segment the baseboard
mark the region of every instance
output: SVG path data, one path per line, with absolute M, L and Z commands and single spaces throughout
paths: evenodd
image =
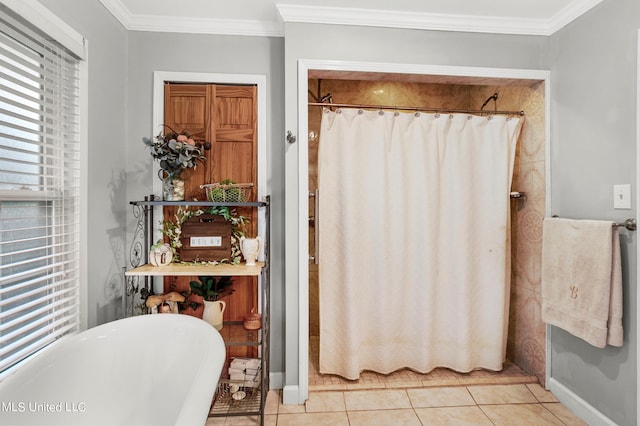
M 616 423 L 612 421 L 607 417 L 554 378 L 550 378 L 547 383 L 548 388 L 558 400 L 584 421 L 591 426 L 616 426 Z
M 270 373 L 269 378 L 269 388 L 272 389 L 282 389 L 284 385 L 284 373 L 280 372 L 275 372 L 277 373 Z
M 299 401 L 300 397 L 300 391 L 299 386 L 295 385 L 286 385 L 283 387 L 282 398 L 283 405 L 299 405 L 302 403 Z

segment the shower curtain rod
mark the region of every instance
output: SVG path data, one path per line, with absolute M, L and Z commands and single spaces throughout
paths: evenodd
M 434 108 L 423 107 L 403 106 L 375 105 L 352 104 L 340 103 L 309 102 L 308 105 L 312 106 L 335 107 L 369 109 L 375 109 L 380 110 L 384 109 L 391 110 L 408 110 L 418 112 L 449 113 L 461 113 L 495 115 L 516 115 L 523 116 L 525 115 L 524 111 L 492 111 L 480 110 L 458 109 Z

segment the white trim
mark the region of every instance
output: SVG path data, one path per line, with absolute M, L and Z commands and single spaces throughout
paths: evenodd
M 616 426 L 616 423 L 611 420 L 580 397 L 568 388 L 553 378 L 552 378 L 547 383 L 548 387 L 557 399 L 585 422 L 591 426 Z
M 276 21 L 225 19 L 173 16 L 169 16 L 133 14 L 120 0 L 99 0 L 107 9 L 127 30 L 181 33 L 236 35 L 284 37 L 283 25 Z
M 548 25 L 548 35 L 551 35 L 570 23 L 602 2 L 604 0 L 575 0 L 553 16 Z
M 155 71 L 153 77 L 153 112 L 151 136 L 156 135 L 161 130 L 164 119 L 164 82 L 196 83 L 237 84 L 257 85 L 257 107 L 258 115 L 257 119 L 258 147 L 258 200 L 268 194 L 267 181 L 267 170 L 268 166 L 267 151 L 267 88 L 266 75 L 230 74 L 185 72 Z M 161 196 L 161 183 L 159 179 L 154 179 L 153 191 L 156 196 Z M 159 169 L 154 168 L 154 177 Z
M 637 67 L 636 100 L 636 216 L 640 211 L 640 173 L 638 169 L 640 164 L 640 30 L 638 30 L 637 45 Z M 637 289 L 640 288 L 640 279 L 638 278 L 637 267 L 640 263 L 640 250 L 636 249 L 636 309 L 636 346 L 640 338 L 640 315 L 637 314 L 640 310 L 640 293 Z M 636 350 L 636 407 L 640 407 L 640 373 L 638 373 L 638 366 L 640 366 L 640 351 Z M 636 414 L 637 422 L 640 418 L 640 414 Z
M 298 68 L 298 138 L 299 142 L 298 151 L 298 196 L 299 204 L 298 209 L 299 221 L 298 226 L 299 246 L 298 255 L 299 293 L 298 328 L 299 332 L 298 341 L 299 348 L 298 373 L 298 385 L 290 388 L 298 390 L 297 404 L 303 404 L 308 399 L 309 377 L 309 303 L 309 254 L 308 249 L 302 249 L 309 247 L 309 218 L 308 151 L 308 73 L 309 67 L 306 61 L 298 61 Z M 290 403 L 285 397 L 292 398 L 293 392 L 287 394 L 283 392 L 283 402 Z M 287 372 L 289 366 L 285 366 Z
M 529 35 L 549 35 L 548 30 L 549 24 L 547 20 L 506 17 L 500 17 L 435 13 L 425 13 L 391 10 L 383 10 L 303 5 L 277 4 L 278 11 L 284 22 L 310 23 L 411 29 L 449 31 Z
M 307 91 L 309 70 L 329 70 L 359 72 L 375 72 L 407 74 L 437 75 L 481 78 L 486 77 L 531 80 L 540 80 L 545 82 L 545 113 L 547 113 L 545 135 L 545 151 L 547 168 L 546 185 L 547 197 L 550 197 L 550 178 L 549 174 L 550 148 L 550 71 L 546 70 L 507 69 L 408 64 L 357 62 L 299 59 L 298 64 L 298 106 L 298 174 L 299 178 L 298 195 L 298 244 L 299 248 L 308 247 L 308 132 Z M 298 279 L 286 283 L 286 287 L 297 286 L 299 294 L 298 308 L 288 307 L 287 312 L 295 312 L 299 315 L 298 334 L 298 365 L 293 365 L 285 359 L 285 371 L 292 371 L 298 368 L 298 385 L 286 386 L 283 395 L 283 404 L 302 404 L 308 397 L 309 390 L 308 383 L 308 335 L 309 331 L 308 316 L 309 307 L 308 300 L 308 253 L 306 249 L 299 249 Z M 290 347 L 284 352 L 294 351 Z
M 545 217 L 550 217 L 552 214 L 552 188 L 551 184 L 552 180 L 551 165 L 551 112 L 550 108 L 551 102 L 551 76 L 545 81 L 545 172 Z M 549 381 L 552 375 L 551 366 L 552 361 L 551 338 L 551 326 L 545 323 L 545 388 L 549 390 Z
M 327 71 L 377 72 L 384 73 L 414 74 L 440 76 L 483 78 L 538 80 L 546 80 L 549 76 L 549 71 L 545 70 L 512 69 L 504 68 L 466 67 L 458 66 L 436 65 L 408 64 L 387 63 L 375 62 L 359 62 L 324 60 L 304 60 L 299 60 L 305 64 L 311 64 L 308 69 Z
M 292 405 L 290 404 L 297 405 L 304 404 L 304 401 L 299 403 L 291 402 L 287 401 L 294 401 L 299 400 L 300 396 L 302 393 L 299 386 L 291 385 L 287 385 L 283 387 L 282 394 L 282 401 L 284 405 Z
M 155 71 L 153 75 L 152 127 L 149 134 L 151 136 L 157 135 L 161 129 L 164 121 L 164 83 L 168 81 L 172 82 L 193 83 L 238 84 L 257 85 L 257 141 L 258 169 L 257 173 L 258 185 L 258 200 L 269 194 L 268 175 L 269 160 L 267 156 L 267 84 L 265 75 L 203 73 L 187 72 Z M 156 178 L 159 169 L 157 162 L 153 162 L 153 194 L 160 199 L 162 191 L 162 185 L 160 180 Z M 260 209 L 258 213 L 258 234 L 264 239 L 266 234 L 265 213 L 264 209 Z M 151 241 L 156 241 L 163 236 L 155 223 Z M 156 207 L 154 211 L 154 217 L 162 217 L 162 207 Z M 161 276 L 154 280 L 154 289 L 161 284 Z
M 35 0 L 0 0 L 0 2 L 31 23 L 42 31 L 47 34 L 70 51 L 80 59 L 85 59 L 86 55 L 86 49 L 84 37 L 56 15 L 37 1 Z
M 284 22 L 312 23 L 397 28 L 465 32 L 549 36 L 583 14 L 603 0 L 575 0 L 550 19 L 537 19 L 503 16 L 489 16 L 435 13 L 424 13 L 393 10 L 383 10 L 286 4 L 276 4 L 278 12 Z
M 126 6 L 119 0 L 99 0 L 102 5 L 128 30 L 130 23 L 132 14 Z
M 176 17 L 145 15 L 135 15 L 131 16 L 126 27 L 129 30 L 180 33 L 211 34 L 257 36 L 270 36 L 281 37 L 284 35 L 282 25 L 276 22 L 269 21 L 249 20 L 239 20 L 189 17 Z
M 270 372 L 269 385 L 270 389 L 283 389 L 285 376 L 284 372 L 275 372 L 277 373 Z
M 282 21 L 289 22 L 395 28 L 448 31 L 549 36 L 580 16 L 603 0 L 574 0 L 550 19 L 531 19 L 519 17 L 434 13 L 423 13 L 392 10 L 383 10 L 290 4 L 276 4 L 275 6 Z M 283 23 L 276 20 L 270 21 L 169 16 L 133 14 L 121 0 L 99 0 L 107 9 L 127 30 L 185 33 L 216 34 L 284 37 Z M 9 0 L 17 3 L 21 0 Z
M 88 227 L 89 203 L 89 114 L 89 78 L 88 45 L 85 55 L 85 59 L 79 63 L 79 85 L 80 141 L 80 259 L 80 332 L 88 329 L 89 293 L 88 262 L 89 254 L 89 231 Z

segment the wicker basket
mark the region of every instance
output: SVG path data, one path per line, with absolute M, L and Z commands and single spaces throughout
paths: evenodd
M 207 195 L 207 199 L 212 202 L 229 203 L 235 203 L 253 201 L 250 199 L 253 187 L 253 183 L 226 184 L 218 183 L 214 183 L 212 184 L 208 184 L 200 185 L 200 188 L 205 189 Z

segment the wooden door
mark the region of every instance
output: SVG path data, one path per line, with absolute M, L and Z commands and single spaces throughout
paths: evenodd
M 257 198 L 257 86 L 246 85 L 232 86 L 228 85 L 165 83 L 165 107 L 164 124 L 178 132 L 185 130 L 192 134 L 197 141 L 211 141 L 211 150 L 205 151 L 206 161 L 194 170 L 190 170 L 185 181 L 185 200 L 206 200 L 206 193 L 198 187 L 202 184 L 219 182 L 229 179 L 239 183 L 253 183 L 252 200 Z M 224 321 L 240 321 L 250 312 L 251 308 L 258 307 L 257 277 L 233 277 L 235 292 L 224 299 L 227 305 L 224 315 Z M 198 277 L 165 277 L 165 291 L 184 291 L 189 289 L 189 282 Z M 249 218 L 248 237 L 257 235 L 257 212 L 255 208 L 237 208 L 238 213 Z M 255 349 L 249 351 L 242 347 L 234 347 L 230 356 L 255 356 Z M 164 208 L 165 219 L 172 219 L 176 208 Z M 201 317 L 203 307 L 197 310 L 185 313 Z

